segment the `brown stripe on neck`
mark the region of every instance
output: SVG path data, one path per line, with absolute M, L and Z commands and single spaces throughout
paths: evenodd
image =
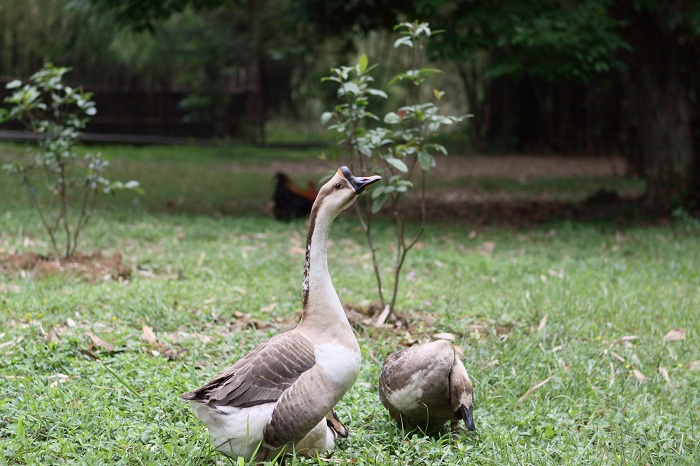
M 310 215 L 305 255 L 304 278 L 302 289 L 303 304 L 302 317 L 305 317 L 309 294 L 309 274 L 312 237 L 315 229 L 316 220 L 318 212 L 325 197 L 325 194 L 319 193 L 312 207 Z

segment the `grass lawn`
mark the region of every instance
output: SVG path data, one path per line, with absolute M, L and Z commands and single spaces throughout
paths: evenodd
M 420 248 L 409 255 L 398 306 L 411 322 L 408 330 L 357 327 L 364 363 L 357 383 L 336 407 L 340 418 L 350 426 L 350 437 L 340 441 L 330 461 L 290 458 L 287 464 L 700 464 L 700 231 L 693 221 L 655 226 L 553 222 L 533 229 L 479 228 L 459 220 L 430 224 Z M 120 194 L 85 231 L 82 251 L 119 251 L 133 272 L 128 280 L 63 275 L 40 278 L 29 272 L 0 273 L 0 464 L 230 464 L 229 460 L 212 449 L 204 429 L 179 394 L 196 387 L 267 338 L 289 328 L 299 310 L 306 222 L 281 223 L 256 214 L 273 189 L 268 176 L 254 170 L 259 156 L 267 163 L 288 154 L 240 156 L 239 173 L 223 172 L 229 162 L 223 148 L 203 149 L 197 162 L 189 159 L 184 148 L 153 149 L 108 148 L 120 173 L 142 180 L 148 194 L 142 198 Z M 457 445 L 451 445 L 447 425 L 441 435 L 429 436 L 397 429 L 378 400 L 376 384 L 383 359 L 408 341 L 423 340 L 438 332 L 454 333 L 475 388 L 475 432 L 463 432 Z M 376 298 L 370 260 L 357 220 L 344 214 L 332 228 L 329 267 L 341 301 L 366 306 Z M 49 251 L 38 222 L 12 179 L 0 174 L 0 253 Z M 390 264 L 392 225 L 379 223 L 384 264 Z M 189 206 L 169 215 L 164 205 L 168 200 Z M 224 212 L 233 198 L 235 215 L 212 215 Z M 13 151 L 15 146 L 0 146 L 0 159 Z M 306 151 L 290 157 L 309 157 Z

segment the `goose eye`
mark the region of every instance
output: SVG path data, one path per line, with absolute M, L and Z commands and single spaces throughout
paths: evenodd
M 341 189 L 342 187 L 341 183 L 336 183 L 334 187 L 336 188 L 334 189 Z

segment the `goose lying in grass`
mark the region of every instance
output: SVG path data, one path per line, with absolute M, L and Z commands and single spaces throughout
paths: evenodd
M 459 429 L 459 419 L 463 420 L 468 430 L 476 430 L 473 418 L 473 387 L 466 370 L 450 341 L 439 340 L 427 344 L 414 346 L 390 355 L 386 360 L 381 371 L 379 385 L 379 396 L 382 403 L 389 411 L 392 418 L 400 425 L 422 428 L 427 431 L 436 430 L 450 419 L 452 432 L 456 433 Z
M 347 432 L 331 410 L 353 384 L 358 376 L 361 358 L 359 346 L 330 278 L 327 261 L 327 243 L 331 224 L 341 211 L 349 207 L 366 187 L 379 180 L 380 176 L 354 177 L 347 167 L 342 167 L 321 189 L 314 203 L 310 217 L 305 260 L 302 317 L 297 327 L 262 343 L 228 369 L 215 376 L 202 387 L 182 395 L 183 399 L 191 401 L 195 414 L 206 425 L 213 443 L 218 450 L 232 457 L 240 456 L 262 461 L 295 449 L 312 456 L 323 450 L 334 448 L 336 435 L 347 436 Z

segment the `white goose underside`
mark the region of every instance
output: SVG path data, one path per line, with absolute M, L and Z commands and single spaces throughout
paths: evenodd
M 271 403 L 245 408 L 219 407 L 218 411 L 200 403 L 192 403 L 195 414 L 206 426 L 213 444 L 217 450 L 231 457 L 240 457 L 251 458 L 255 453 L 262 440 L 265 426 L 269 422 L 275 404 Z M 336 434 L 328 427 L 325 417 L 300 441 L 290 447 L 288 451 L 293 451 L 311 457 L 317 456 L 318 454 L 335 448 Z M 272 459 L 278 454 L 280 450 L 271 450 L 267 459 Z

